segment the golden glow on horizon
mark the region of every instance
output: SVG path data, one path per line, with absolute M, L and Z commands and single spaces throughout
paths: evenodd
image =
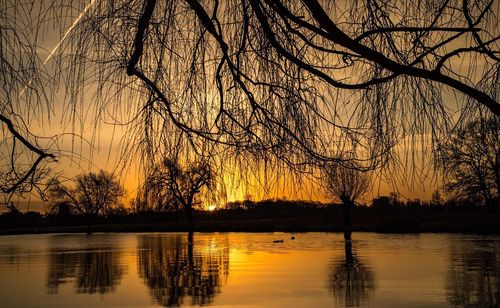
M 219 207 L 223 206 L 228 202 L 234 202 L 248 200 L 256 202 L 269 199 L 294 200 L 301 200 L 328 203 L 337 201 L 331 199 L 317 181 L 313 181 L 303 176 L 292 175 L 288 172 L 282 176 L 276 175 L 267 177 L 268 181 L 267 183 L 257 178 L 262 173 L 252 174 L 243 177 L 227 171 L 225 176 L 223 176 L 224 184 L 216 187 L 216 193 L 217 199 L 214 204 L 214 199 L 203 204 L 203 208 L 208 211 L 216 211 Z M 430 200 L 432 194 L 438 185 L 432 182 L 428 179 L 425 183 L 425 187 L 421 188 L 418 187 L 408 188 L 400 186 L 398 192 L 402 200 L 418 198 L 422 200 Z M 129 171 L 119 177 L 125 187 L 127 194 L 123 202 L 127 207 L 129 204 L 129 200 L 136 197 L 137 188 L 141 181 L 140 169 L 132 168 Z M 386 183 L 378 179 L 374 179 L 373 188 L 358 202 L 367 204 L 371 204 L 373 198 L 380 196 L 387 196 L 396 189 L 392 187 L 390 183 Z M 222 186 L 225 193 L 221 193 Z M 243 180 L 238 183 L 238 178 Z

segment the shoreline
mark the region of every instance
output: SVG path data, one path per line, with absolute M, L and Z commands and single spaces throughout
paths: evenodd
M 269 219 L 222 220 L 200 221 L 196 222 L 194 232 L 252 232 L 256 233 L 265 232 L 343 232 L 341 224 L 333 223 L 325 219 L 313 218 L 287 218 L 279 219 L 273 218 Z M 387 223 L 373 222 L 375 223 L 354 224 L 351 232 L 369 232 L 393 234 L 430 233 L 454 233 L 477 234 L 495 234 L 500 235 L 500 225 L 495 221 L 481 221 L 459 222 L 454 223 L 439 221 L 428 221 L 430 222 L 408 223 L 403 222 Z M 171 222 L 139 223 L 116 223 L 91 225 L 91 233 L 122 233 L 145 232 L 188 232 L 189 228 L 184 221 Z M 73 226 L 33 226 L 0 228 L 0 235 L 44 234 L 51 233 L 87 233 L 87 225 L 77 225 Z

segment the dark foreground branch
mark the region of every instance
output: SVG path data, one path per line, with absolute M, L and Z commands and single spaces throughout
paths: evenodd
M 0 121 L 4 123 L 7 127 L 9 131 L 15 139 L 19 140 L 22 144 L 32 152 L 37 153 L 38 157 L 27 172 L 24 172 L 22 176 L 18 178 L 15 182 L 1 187 L 2 192 L 8 194 L 13 193 L 35 173 L 39 165 L 44 159 L 49 158 L 55 159 L 55 155 L 47 153 L 36 146 L 30 142 L 17 131 L 14 125 L 11 120 L 4 116 L 5 115 L 0 114 Z

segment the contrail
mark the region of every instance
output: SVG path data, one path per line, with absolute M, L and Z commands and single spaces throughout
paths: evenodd
M 43 64 L 44 65 L 50 60 L 61 45 L 66 39 L 68 36 L 77 25 L 90 8 L 97 0 L 91 0 L 89 4 L 86 5 L 84 9 L 78 16 L 74 21 L 72 24 L 65 33 L 61 39 L 52 50 L 44 61 Z M 19 97 L 25 92 L 27 88 L 31 85 L 32 80 L 32 78 L 19 94 L 18 97 Z
M 60 45 L 64 42 L 67 37 L 80 21 L 82 18 L 90 8 L 97 0 L 91 0 L 90 2 L 79 15 L 65 33 L 61 39 L 52 50 L 43 63 L 45 65 L 53 56 L 55 52 L 59 49 Z

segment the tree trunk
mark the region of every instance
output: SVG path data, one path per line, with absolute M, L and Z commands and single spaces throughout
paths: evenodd
M 496 191 L 497 189 L 496 196 L 496 207 L 497 209 L 500 205 L 500 173 L 497 169 L 495 172 L 495 173 Z
M 488 212 L 493 212 L 494 208 L 494 201 L 492 197 L 488 187 L 487 188 L 486 184 L 481 183 L 481 189 L 483 193 L 483 198 L 484 196 L 486 207 Z
M 188 223 L 188 230 L 190 233 L 193 232 L 195 227 L 194 222 L 193 213 L 192 204 L 188 204 L 186 207 L 186 212 Z
M 355 205 L 352 201 L 347 198 L 342 198 L 342 214 L 343 224 L 344 238 L 347 242 L 351 240 L 352 227 L 351 214 L 351 208 Z
M 87 231 L 86 231 L 88 235 L 92 233 L 91 228 L 93 221 L 93 215 L 85 215 L 86 219 Z

